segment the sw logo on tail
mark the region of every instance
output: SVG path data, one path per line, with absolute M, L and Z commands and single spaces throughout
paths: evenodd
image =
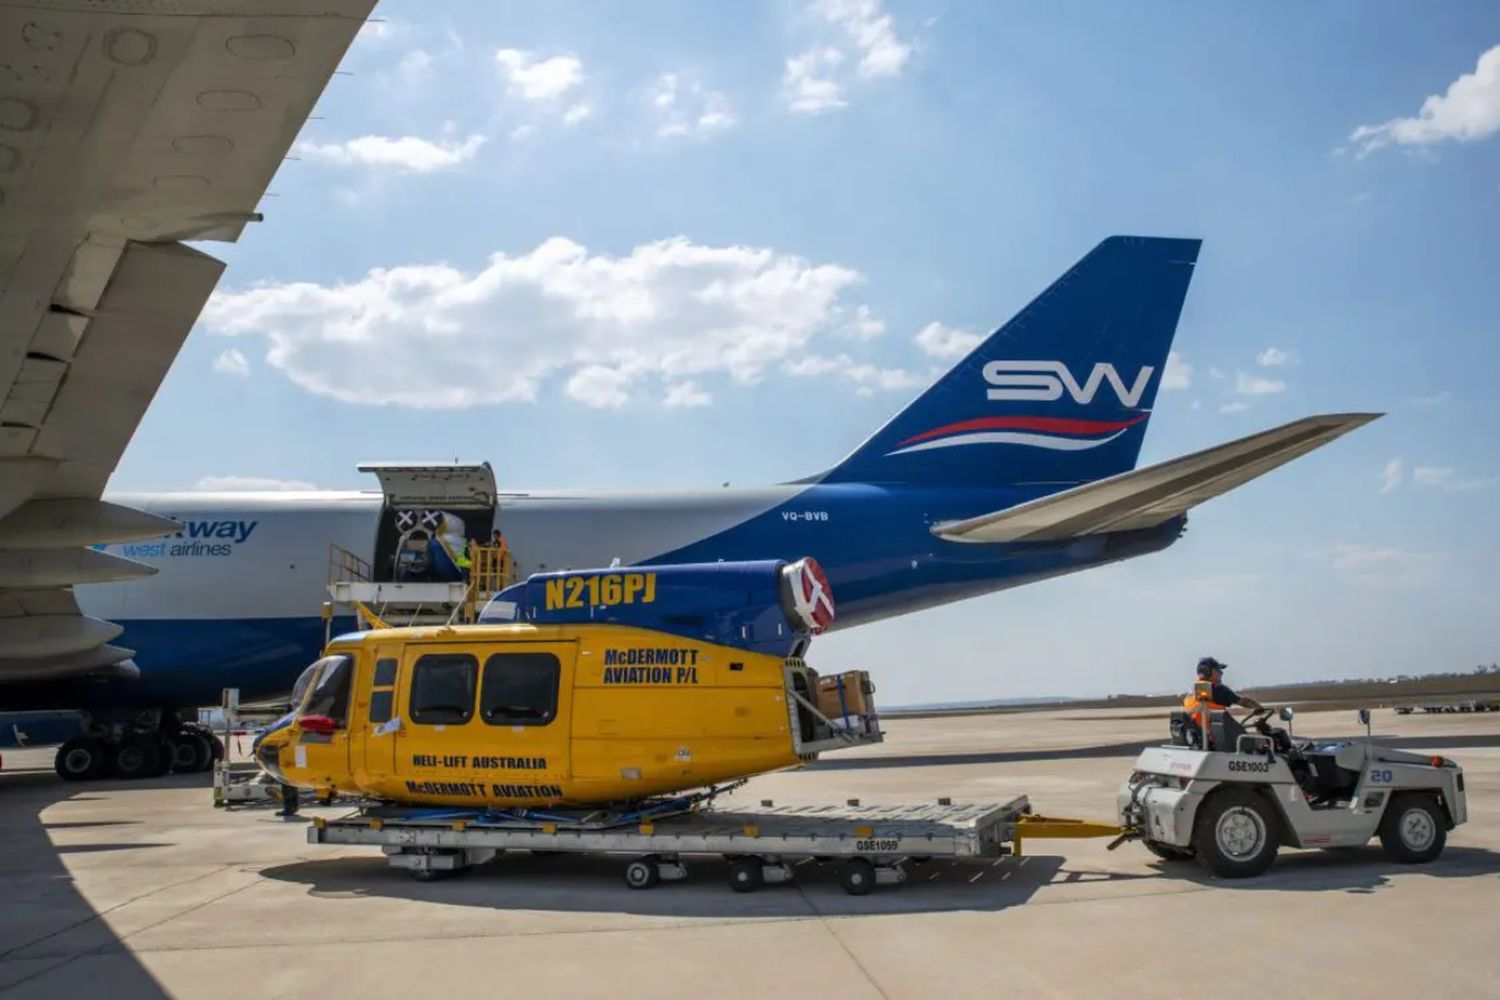
M 1122 405 L 1133 409 L 1139 404 L 1155 369 L 1149 365 L 1140 367 L 1133 384 L 1128 390 L 1113 364 L 1101 362 L 1095 363 L 1086 381 L 1080 386 L 1066 364 L 1060 361 L 1028 361 L 994 360 L 985 364 L 982 371 L 984 380 L 992 386 L 987 392 L 987 399 L 994 401 L 1054 401 L 1061 398 L 1065 389 L 1077 405 L 1090 405 L 1104 381 L 1108 381 Z
M 923 394 L 821 478 L 823 482 L 901 483 L 954 488 L 1004 488 L 1035 484 L 1077 484 L 1118 475 L 1135 468 L 1199 250 L 1197 240 L 1113 237 L 1105 240 L 1013 318 L 995 330 Z

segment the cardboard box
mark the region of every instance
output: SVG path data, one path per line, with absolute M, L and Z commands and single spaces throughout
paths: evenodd
M 818 701 L 819 711 L 829 718 L 839 722 L 844 716 L 863 716 L 873 714 L 874 710 L 873 694 L 875 689 L 866 671 L 850 671 L 837 675 L 819 677 L 818 682 Z

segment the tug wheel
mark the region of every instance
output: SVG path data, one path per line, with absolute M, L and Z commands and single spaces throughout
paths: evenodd
M 632 889 L 642 890 L 652 888 L 660 882 L 660 870 L 656 860 L 649 858 L 642 858 L 630 862 L 626 867 L 624 874 L 625 881 L 628 887 Z
M 1401 864 L 1416 864 L 1430 862 L 1443 851 L 1446 839 L 1446 819 L 1431 795 L 1409 793 L 1395 796 L 1388 805 L 1379 830 L 1382 846 L 1388 857 Z
M 762 863 L 759 858 L 741 858 L 731 862 L 728 875 L 730 887 L 738 892 L 751 892 L 761 887 L 763 883 Z
M 844 863 L 841 873 L 841 883 L 847 894 L 858 896 L 869 894 L 876 883 L 874 866 L 865 858 L 852 858 Z
M 1193 841 L 1196 856 L 1212 874 L 1225 878 L 1253 877 L 1264 873 L 1274 861 L 1279 848 L 1278 819 L 1273 806 L 1255 792 L 1240 788 L 1227 788 L 1214 793 L 1199 809 Z

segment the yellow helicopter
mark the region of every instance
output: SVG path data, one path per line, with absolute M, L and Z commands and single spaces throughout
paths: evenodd
M 498 594 L 475 625 L 379 629 L 338 637 L 300 678 L 293 694 L 293 710 L 256 741 L 256 759 L 275 777 L 300 788 L 367 796 L 404 804 L 510 808 L 605 805 L 702 788 L 808 762 L 822 752 L 881 741 L 872 688 L 862 671 L 822 678 L 801 659 L 813 634 L 831 624 L 835 608 L 826 578 L 814 559 L 721 563 L 539 574 Z

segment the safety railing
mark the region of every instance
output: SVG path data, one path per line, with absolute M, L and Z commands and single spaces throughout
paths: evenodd
M 470 622 L 476 621 L 485 604 L 497 593 L 514 582 L 514 564 L 508 547 L 503 545 L 483 545 L 471 540 L 468 544 L 469 565 L 469 586 L 462 610 L 463 619 Z
M 370 582 L 373 578 L 373 571 L 370 563 L 355 553 L 333 542 L 329 548 L 327 581 L 329 585 L 344 582 Z

